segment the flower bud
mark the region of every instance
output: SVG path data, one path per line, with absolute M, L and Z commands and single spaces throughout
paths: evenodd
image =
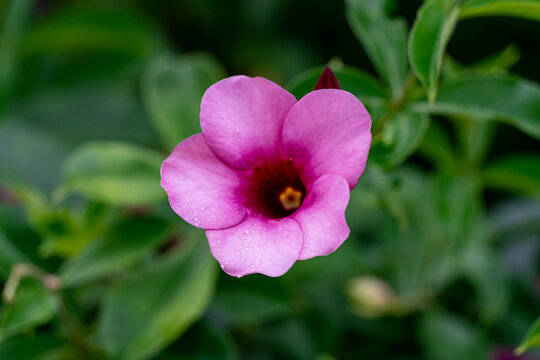
M 377 317 L 388 313 L 392 311 L 396 302 L 396 298 L 394 293 L 390 287 L 382 280 L 371 276 L 363 276 L 350 279 L 346 286 L 346 293 L 351 302 L 352 308 L 353 311 L 361 316 L 368 317 Z
M 324 69 L 313 90 L 326 89 L 341 89 L 341 88 L 337 79 L 330 67 L 326 66 Z

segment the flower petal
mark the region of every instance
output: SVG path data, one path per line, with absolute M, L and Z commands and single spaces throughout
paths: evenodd
M 302 233 L 297 222 L 289 219 L 274 220 L 262 217 L 248 215 L 244 221 L 235 227 L 219 230 L 207 230 L 206 235 L 209 241 L 211 252 L 221 265 L 224 271 L 231 275 L 239 277 L 253 273 L 260 273 L 274 277 L 283 275 L 296 261 L 302 247 Z
M 301 176 L 305 183 L 309 184 L 322 175 L 330 173 L 341 175 L 347 180 L 351 188 L 355 186 L 364 170 L 371 142 L 371 120 L 367 111 L 360 101 L 353 95 L 345 91 L 336 89 L 323 89 L 313 91 L 302 98 L 289 112 L 284 123 L 282 138 L 285 153 L 291 158 L 302 172 Z
M 243 76 L 233 76 L 220 81 L 209 88 L 203 96 L 200 115 L 202 131 L 209 146 L 223 162 L 236 168 L 247 169 L 257 163 L 269 158 L 274 158 L 279 149 L 282 125 L 287 113 L 296 102 L 294 96 L 276 84 L 266 79 L 258 77 L 254 78 Z
M 331 174 L 327 174 L 322 176 L 315 181 L 309 194 L 304 201 L 302 205 L 291 217 L 299 223 L 304 236 L 303 247 L 298 259 L 303 260 L 317 256 L 328 255 L 337 249 L 347 238 L 349 234 L 349 229 L 346 223 L 345 216 L 345 210 L 349 201 L 350 191 L 348 182 L 342 176 Z
M 196 134 L 184 140 L 175 148 L 170 156 L 163 162 L 161 170 L 161 185 L 168 195 L 171 208 L 181 217 L 190 224 L 205 229 L 219 229 L 232 226 L 241 222 L 246 214 L 242 199 L 238 192 L 240 180 L 238 171 L 229 167 L 221 162 L 208 147 L 202 134 Z

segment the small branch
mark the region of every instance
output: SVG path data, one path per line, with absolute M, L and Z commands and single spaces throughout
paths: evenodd
M 14 264 L 13 266 L 3 291 L 2 296 L 4 303 L 9 304 L 13 302 L 15 298 L 16 292 L 21 280 L 26 277 L 30 277 L 42 282 L 47 289 L 53 291 L 58 291 L 61 287 L 61 281 L 58 276 L 46 273 L 45 271 L 33 264 L 27 263 Z

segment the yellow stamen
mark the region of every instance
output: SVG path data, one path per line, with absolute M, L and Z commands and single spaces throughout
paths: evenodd
M 297 209 L 301 204 L 302 196 L 302 192 L 292 187 L 288 186 L 279 194 L 279 199 L 282 206 L 285 210 L 290 210 Z

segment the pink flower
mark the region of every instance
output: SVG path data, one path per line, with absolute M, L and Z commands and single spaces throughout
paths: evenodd
M 161 185 L 167 192 L 172 209 L 188 223 L 206 230 L 211 252 L 226 273 L 238 277 L 253 273 L 261 273 L 270 276 L 281 276 L 297 261 L 332 253 L 345 241 L 349 233 L 344 214 L 348 203 L 350 190 L 354 188 L 364 170 L 371 141 L 371 122 L 369 114 L 358 99 L 346 91 L 335 89 L 314 90 L 298 101 L 293 95 L 271 81 L 258 77 L 234 76 L 220 81 L 209 88 L 202 99 L 200 116 L 202 133 L 191 136 L 180 143 L 163 163 L 161 171 Z

